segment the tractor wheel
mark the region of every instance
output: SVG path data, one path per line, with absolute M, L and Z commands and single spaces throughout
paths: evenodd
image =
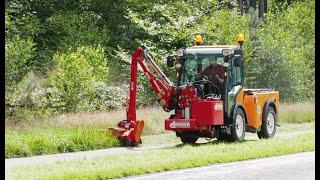
M 220 134 L 218 138 L 217 136 L 217 140 L 222 141 L 230 141 L 230 135 L 226 134 Z
M 218 135 L 217 140 L 222 141 L 230 141 L 230 135 L 225 133 L 223 133 L 220 129 L 219 136 Z
M 244 113 L 242 109 L 241 108 L 237 108 L 236 112 L 235 117 L 233 120 L 231 128 L 231 133 L 230 140 L 233 141 L 243 141 L 245 136 L 245 126 L 246 118 Z
M 276 113 L 273 107 L 269 106 L 266 111 L 266 115 L 263 117 L 262 122 L 261 131 L 257 132 L 257 134 L 260 139 L 263 138 L 270 138 L 274 136 L 276 131 L 276 126 L 277 118 Z
M 181 136 L 180 138 L 183 143 L 186 144 L 195 144 L 195 143 L 198 139 L 198 137 L 196 136 Z

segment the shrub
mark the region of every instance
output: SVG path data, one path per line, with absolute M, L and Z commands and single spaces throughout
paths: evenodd
M 97 94 L 95 101 L 96 104 L 95 109 L 115 110 L 119 108 L 126 100 L 128 96 L 128 92 L 129 86 L 124 84 L 120 86 L 106 85 L 108 84 L 102 83 L 96 83 L 95 86 Z
M 28 62 L 32 57 L 35 50 L 34 45 L 34 44 L 31 39 L 23 39 L 18 36 L 12 39 L 6 39 L 5 54 L 5 81 L 6 91 L 10 90 L 11 87 L 21 81 L 22 78 L 27 74 L 28 70 Z
M 53 57 L 57 64 L 56 68 L 51 77 L 52 86 L 58 89 L 59 96 L 62 96 L 59 100 L 59 104 L 58 108 L 61 110 L 68 111 L 82 110 L 91 109 L 85 106 L 90 105 L 92 101 L 94 101 L 96 94 L 95 86 L 96 82 L 106 82 L 107 77 L 108 73 L 107 61 L 104 54 L 104 50 L 99 46 L 95 47 L 88 46 L 79 47 L 75 52 L 71 51 L 64 53 L 58 53 Z

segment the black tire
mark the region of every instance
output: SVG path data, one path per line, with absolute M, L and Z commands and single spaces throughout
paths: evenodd
M 230 140 L 233 141 L 243 141 L 245 136 L 245 126 L 246 118 L 244 113 L 242 109 L 241 108 L 237 108 L 236 111 L 234 118 L 232 122 L 231 129 L 231 133 Z
M 195 144 L 198 139 L 198 137 L 196 136 L 181 136 L 180 138 L 183 143 L 186 144 Z
M 261 131 L 257 132 L 257 134 L 260 139 L 265 138 L 270 138 L 274 136 L 276 132 L 277 115 L 273 107 L 271 106 L 269 106 L 266 110 L 265 115 L 262 120 Z
M 222 141 L 230 141 L 230 135 L 229 135 L 225 133 L 223 133 L 220 129 L 219 136 L 218 135 L 217 140 Z

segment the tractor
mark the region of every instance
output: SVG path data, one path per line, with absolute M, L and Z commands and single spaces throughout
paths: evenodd
M 245 137 L 245 132 L 256 133 L 259 138 L 270 138 L 275 136 L 278 116 L 278 110 L 280 105 L 279 98 L 279 92 L 269 89 L 248 89 L 244 87 L 244 57 L 242 47 L 244 40 L 244 35 L 238 34 L 236 45 L 204 45 L 202 36 L 196 36 L 196 45 L 182 49 L 177 50 L 175 55 L 167 56 L 166 63 L 168 68 L 175 68 L 177 75 L 177 81 L 173 84 L 154 61 L 147 47 L 143 45 L 137 48 L 133 54 L 131 63 L 130 92 L 129 98 L 127 102 L 127 119 L 119 122 L 118 127 L 114 128 L 109 128 L 117 137 L 128 145 L 133 146 L 140 144 L 144 125 L 144 121 L 136 119 L 136 104 L 137 82 L 138 64 L 143 72 L 147 77 L 157 97 L 158 102 L 162 107 L 164 111 L 173 113 L 164 122 L 165 130 L 174 131 L 183 143 L 191 144 L 195 143 L 200 138 L 215 138 L 219 140 L 232 141 L 243 141 Z M 222 81 L 211 80 L 219 77 L 213 73 L 205 75 L 201 73 L 209 66 L 212 58 L 216 61 L 222 72 Z M 153 72 L 148 68 L 153 67 Z

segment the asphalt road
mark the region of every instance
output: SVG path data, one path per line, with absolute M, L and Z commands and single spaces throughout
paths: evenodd
M 315 152 L 308 152 L 306 153 L 301 153 L 282 156 L 274 157 L 252 160 L 240 161 L 231 163 L 219 164 L 201 167 L 180 170 L 176 170 L 158 173 L 149 174 L 124 178 L 121 179 L 140 180 L 159 179 L 163 180 L 172 179 L 196 179 L 233 180 L 303 180 L 315 180 Z

